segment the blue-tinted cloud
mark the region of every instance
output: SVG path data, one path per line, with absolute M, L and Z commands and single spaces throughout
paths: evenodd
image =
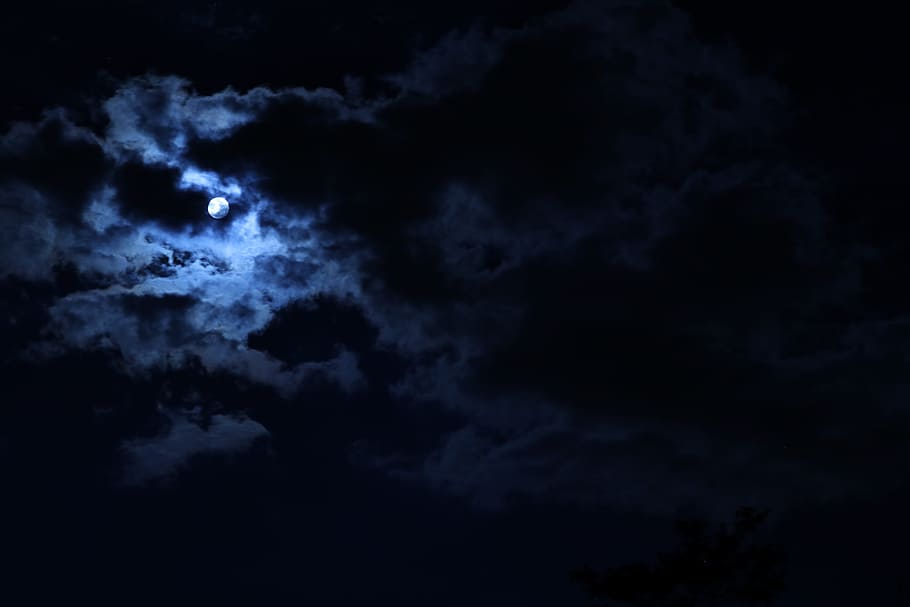
M 194 456 L 227 456 L 244 452 L 259 442 L 268 440 L 269 433 L 262 425 L 248 419 L 223 415 L 215 415 L 204 421 L 204 427 L 187 415 L 162 409 L 162 414 L 169 419 L 165 429 L 160 436 L 125 441 L 122 446 L 125 456 L 125 467 L 121 481 L 126 485 L 143 485 L 149 483 L 166 483 L 179 473 L 182 467 L 188 465 Z
M 64 167 L 86 150 L 99 155 L 90 180 L 76 172 L 47 182 L 26 171 L 2 172 L 0 275 L 37 283 L 57 282 L 62 267 L 73 267 L 79 281 L 53 294 L 43 332 L 24 355 L 38 360 L 68 351 L 115 351 L 135 377 L 191 364 L 271 388 L 295 403 L 315 381 L 353 395 L 368 388 L 365 350 L 375 348 L 403 360 L 387 391 L 402 403 L 442 410 L 463 425 L 417 453 L 365 441 L 357 461 L 459 495 L 483 507 L 501 507 L 517 496 L 619 503 L 659 510 L 685 500 L 733 503 L 758 495 L 770 503 L 849 492 L 870 478 L 865 471 L 904 453 L 899 443 L 874 440 L 891 414 L 900 424 L 907 412 L 873 388 L 895 379 L 878 362 L 899 356 L 901 342 L 885 338 L 905 325 L 905 317 L 868 317 L 853 304 L 862 300 L 862 264 L 884 254 L 863 242 L 832 234 L 821 190 L 782 145 L 791 119 L 786 92 L 771 79 L 750 74 L 729 49 L 697 42 L 681 14 L 666 5 L 645 11 L 625 3 L 580 3 L 540 24 L 509 30 L 454 32 L 385 80 L 395 92 L 373 99 L 326 90 L 252 88 L 199 95 L 184 78 L 153 76 L 129 80 L 100 105 L 109 121 L 105 129 L 91 132 L 59 109 L 35 125 L 18 124 L 2 139 L 3 158 L 54 159 Z M 331 313 L 355 308 L 365 339 L 306 334 L 312 309 L 297 304 L 320 300 Z M 207 218 L 205 204 L 216 194 L 231 200 L 231 216 L 218 223 Z M 863 465 L 832 457 L 853 440 L 865 445 Z M 309 339 L 319 347 L 296 348 L 288 341 Z M 859 401 L 873 410 L 855 420 Z M 287 326 L 301 334 L 277 336 Z

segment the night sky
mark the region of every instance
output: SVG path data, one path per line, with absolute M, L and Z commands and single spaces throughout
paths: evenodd
M 910 220 L 906 190 L 909 127 L 904 22 L 882 2 L 812 9 L 781 2 L 478 0 L 432 3 L 181 1 L 34 2 L 0 8 L 0 604 L 92 599 L 98 602 L 424 607 L 591 606 L 570 571 L 650 561 L 674 544 L 673 521 L 692 516 L 718 525 L 743 506 L 769 510 L 765 538 L 786 551 L 786 587 L 774 605 L 907 605 L 910 600 Z M 214 220 L 205 209 L 217 195 L 230 201 L 229 216 Z

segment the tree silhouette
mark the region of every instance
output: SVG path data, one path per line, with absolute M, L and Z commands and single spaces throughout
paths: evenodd
M 632 607 L 711 607 L 723 605 L 744 605 L 769 604 L 784 590 L 783 573 L 784 555 L 777 546 L 760 541 L 756 536 L 767 519 L 768 511 L 743 508 L 737 511 L 732 525 L 720 525 L 714 530 L 706 521 L 694 519 L 677 520 L 675 527 L 680 543 L 673 551 L 659 555 L 655 566 L 639 563 L 610 568 L 603 572 L 596 572 L 587 567 L 572 572 L 572 579 L 583 587 L 593 599 L 601 601 L 600 607 L 614 607 L 615 602 Z

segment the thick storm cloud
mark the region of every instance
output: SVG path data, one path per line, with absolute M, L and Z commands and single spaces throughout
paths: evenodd
M 905 466 L 907 413 L 901 373 L 908 318 L 887 305 L 887 280 L 902 252 L 875 245 L 885 224 L 854 224 L 848 232 L 833 228 L 830 191 L 787 143 L 796 117 L 783 87 L 750 71 L 730 48 L 697 40 L 679 10 L 619 3 L 580 3 L 543 21 L 512 27 L 472 27 L 448 33 L 370 89 L 268 87 L 201 93 L 184 77 L 152 74 L 120 82 L 94 125 L 66 107 L 50 108 L 38 122 L 13 124 L 0 141 L 0 277 L 33 294 L 41 313 L 13 300 L 4 323 L 31 322 L 5 357 L 45 365 L 78 352 L 110 357 L 119 373 L 143 381 L 169 370 L 230 377 L 250 390 L 274 390 L 289 406 L 305 410 L 319 400 L 341 399 L 359 416 L 376 394 L 441 418 L 435 435 L 401 446 L 385 428 L 350 444 L 355 465 L 462 496 L 480 508 L 502 508 L 513 500 L 578 501 L 663 512 L 688 502 L 722 510 L 749 501 L 784 504 L 891 486 L 884 469 Z M 205 429 L 184 411 L 158 415 L 155 432 L 122 440 L 128 483 L 166 477 L 202 452 L 244 451 L 273 432 L 266 409 L 252 399 L 211 415 Z M 231 215 L 213 222 L 204 209 L 213 195 L 230 199 Z

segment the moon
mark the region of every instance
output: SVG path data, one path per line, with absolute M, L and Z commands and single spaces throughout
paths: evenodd
M 215 219 L 221 219 L 227 216 L 229 212 L 229 203 L 224 197 L 216 197 L 211 199 L 208 205 L 208 212 L 211 217 Z

